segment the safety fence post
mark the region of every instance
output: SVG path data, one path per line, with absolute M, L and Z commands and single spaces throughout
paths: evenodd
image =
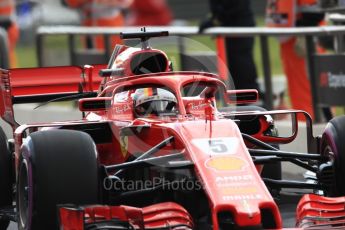
M 264 75 L 265 93 L 265 99 L 264 101 L 266 109 L 271 110 L 273 109 L 273 95 L 272 88 L 271 71 L 269 53 L 268 41 L 268 37 L 263 35 L 260 36 L 261 52 L 262 62 Z
M 76 51 L 74 39 L 74 35 L 70 34 L 68 36 L 68 43 L 69 55 L 70 61 L 72 65 L 76 65 L 75 60 L 76 62 Z
M 321 122 L 321 117 L 319 105 L 318 89 L 317 78 L 316 78 L 314 61 L 315 47 L 314 41 L 312 35 L 307 35 L 306 38 L 306 52 L 307 50 L 306 58 L 306 62 L 309 79 L 311 87 L 311 91 L 313 100 L 312 99 L 313 104 L 314 118 L 317 123 Z M 300 99 L 303 100 L 303 98 Z
M 5 29 L 0 28 L 0 67 L 4 69 L 6 69 L 10 68 L 9 61 L 9 55 L 8 44 L 7 33 Z
M 45 35 L 37 33 L 39 34 L 36 35 L 36 55 L 38 59 L 38 67 L 43 67 L 44 65 L 44 55 L 43 51 L 44 43 L 44 36 Z

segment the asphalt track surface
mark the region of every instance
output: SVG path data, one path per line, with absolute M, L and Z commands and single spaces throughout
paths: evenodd
M 44 106 L 34 110 L 35 105 L 21 105 L 15 107 L 16 120 L 21 124 L 30 123 L 39 123 L 53 121 L 63 121 L 80 119 L 82 114 L 78 111 L 65 106 Z M 283 210 L 282 216 L 284 227 L 294 227 L 295 223 L 295 213 L 296 205 L 300 197 L 300 195 L 291 192 L 291 190 L 283 190 L 284 195 L 279 198 L 278 203 L 280 209 Z M 281 150 L 306 152 L 305 139 L 304 125 L 300 125 L 299 134 L 296 139 L 292 144 L 281 146 Z M 283 164 L 283 178 L 296 180 L 303 179 L 303 175 L 304 171 L 294 165 L 288 164 Z M 321 124 L 314 127 L 314 135 L 322 134 L 321 133 L 325 125 Z M 2 122 L 0 122 L 2 127 L 4 127 L 7 136 L 11 131 L 10 127 Z M 8 230 L 17 230 L 17 224 L 12 222 Z M 281 124 L 282 128 L 282 132 L 284 132 L 284 126 L 289 126 L 289 124 L 282 122 Z

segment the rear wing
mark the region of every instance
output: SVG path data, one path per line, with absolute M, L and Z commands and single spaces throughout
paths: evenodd
M 83 93 L 88 93 L 95 96 L 102 79 L 98 74 L 99 70 L 106 68 L 106 65 L 99 65 L 89 66 L 87 65 L 83 67 L 75 66 L 52 67 L 12 69 L 8 70 L 0 69 L 1 78 L 0 85 L 0 116 L 15 129 L 18 125 L 14 119 L 13 104 L 26 103 L 32 103 L 43 102 L 69 96 L 76 95 Z

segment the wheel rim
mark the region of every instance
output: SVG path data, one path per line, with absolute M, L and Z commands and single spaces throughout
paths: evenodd
M 29 223 L 30 218 L 29 217 L 30 212 L 29 207 L 30 206 L 29 201 L 30 201 L 29 196 L 29 191 L 30 187 L 29 187 L 28 166 L 27 161 L 24 159 L 21 163 L 19 172 L 18 193 L 18 206 L 19 220 L 18 224 L 19 223 L 22 229 L 29 229 L 28 226 L 30 226 Z
M 328 158 L 328 162 L 330 162 L 334 165 L 336 163 L 335 160 L 335 154 L 333 149 L 331 145 L 327 143 L 327 144 L 323 146 L 322 151 L 322 156 L 326 156 Z M 336 187 L 337 181 L 335 177 L 334 176 L 333 187 L 329 190 L 324 190 L 325 194 L 327 195 L 334 196 L 336 191 Z
M 323 154 L 321 155 L 326 156 L 329 158 L 329 161 L 334 161 L 334 153 L 330 145 L 326 145 L 323 150 Z

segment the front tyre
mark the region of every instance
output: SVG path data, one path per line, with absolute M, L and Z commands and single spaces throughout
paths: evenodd
M 2 128 L 0 126 L 0 208 L 2 207 L 11 206 L 13 197 L 12 190 L 12 161 L 10 152 L 8 148 L 8 145 L 7 138 Z M 0 219 L 0 230 L 6 230 L 9 224 L 9 220 L 1 219 L 1 216 Z
M 322 136 L 321 143 L 321 154 L 328 157 L 332 161 L 334 165 L 334 179 L 333 184 L 334 184 L 333 188 L 328 191 L 327 195 L 332 196 L 345 196 L 345 179 L 344 181 L 345 170 L 345 115 L 340 117 L 336 117 L 329 121 Z
M 78 205 L 98 203 L 99 193 L 99 186 L 97 154 L 95 145 L 91 137 L 87 134 L 82 132 L 70 130 L 50 130 L 35 132 L 28 137 L 22 147 L 18 168 L 17 193 L 18 229 L 58 229 L 57 213 L 57 204 L 74 204 Z

